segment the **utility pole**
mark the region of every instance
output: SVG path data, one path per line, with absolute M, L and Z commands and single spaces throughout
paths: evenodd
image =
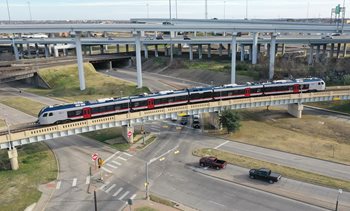
M 26 2 L 28 3 L 28 8 L 30 17 L 30 21 L 32 21 L 32 16 L 30 4 L 30 1 Z

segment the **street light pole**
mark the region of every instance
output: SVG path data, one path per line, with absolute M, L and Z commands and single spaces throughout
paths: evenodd
M 178 19 L 178 13 L 177 0 L 175 0 L 176 14 L 176 19 Z
M 338 211 L 338 204 L 339 198 L 342 193 L 342 189 L 339 189 L 338 192 L 337 198 L 335 211 Z
M 244 19 L 248 20 L 248 0 L 246 0 L 246 18 Z
M 226 1 L 224 1 L 224 19 L 226 19 Z
M 207 0 L 205 0 L 205 19 L 208 19 L 208 9 Z
M 9 24 L 11 24 L 11 20 L 10 11 L 9 7 L 8 0 L 6 0 L 7 7 L 8 13 Z
M 26 2 L 28 3 L 28 8 L 30 17 L 30 21 L 32 21 L 32 16 L 30 4 L 30 1 Z

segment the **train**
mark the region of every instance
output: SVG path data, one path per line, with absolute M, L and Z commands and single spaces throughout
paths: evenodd
M 45 125 L 67 123 L 73 121 L 105 116 L 160 108 L 213 101 L 264 96 L 270 95 L 289 94 L 305 92 L 313 92 L 325 90 L 326 84 L 321 78 L 302 78 L 290 80 L 277 80 L 263 83 L 249 82 L 243 85 L 232 84 L 228 84 L 220 86 L 196 87 L 179 90 L 173 90 L 161 91 L 154 93 L 145 93 L 140 95 L 115 98 L 107 98 L 90 101 L 80 102 L 58 105 L 48 106 L 41 109 L 38 115 L 37 123 L 40 125 Z

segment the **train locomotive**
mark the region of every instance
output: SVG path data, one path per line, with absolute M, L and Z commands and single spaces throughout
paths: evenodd
M 287 94 L 321 91 L 325 90 L 326 86 L 325 82 L 321 79 L 317 78 L 301 78 L 292 80 L 279 80 L 263 83 L 248 83 L 244 85 L 231 84 L 219 86 L 189 88 L 181 90 L 174 90 L 162 91 L 155 93 L 145 93 L 141 95 L 118 98 L 108 98 L 91 101 L 79 102 L 68 104 L 56 105 L 45 107 L 39 112 L 37 124 L 45 125 L 65 123 L 77 120 L 88 119 L 103 116 L 153 109 L 187 104 L 191 104 L 211 101 L 264 96 L 270 95 Z

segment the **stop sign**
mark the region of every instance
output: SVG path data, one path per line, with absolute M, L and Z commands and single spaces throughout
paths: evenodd
M 95 153 L 93 154 L 92 155 L 92 160 L 95 160 L 93 161 L 97 160 L 98 156 L 98 155 L 99 154 Z
M 129 131 L 127 135 L 129 139 L 132 135 L 132 131 Z

